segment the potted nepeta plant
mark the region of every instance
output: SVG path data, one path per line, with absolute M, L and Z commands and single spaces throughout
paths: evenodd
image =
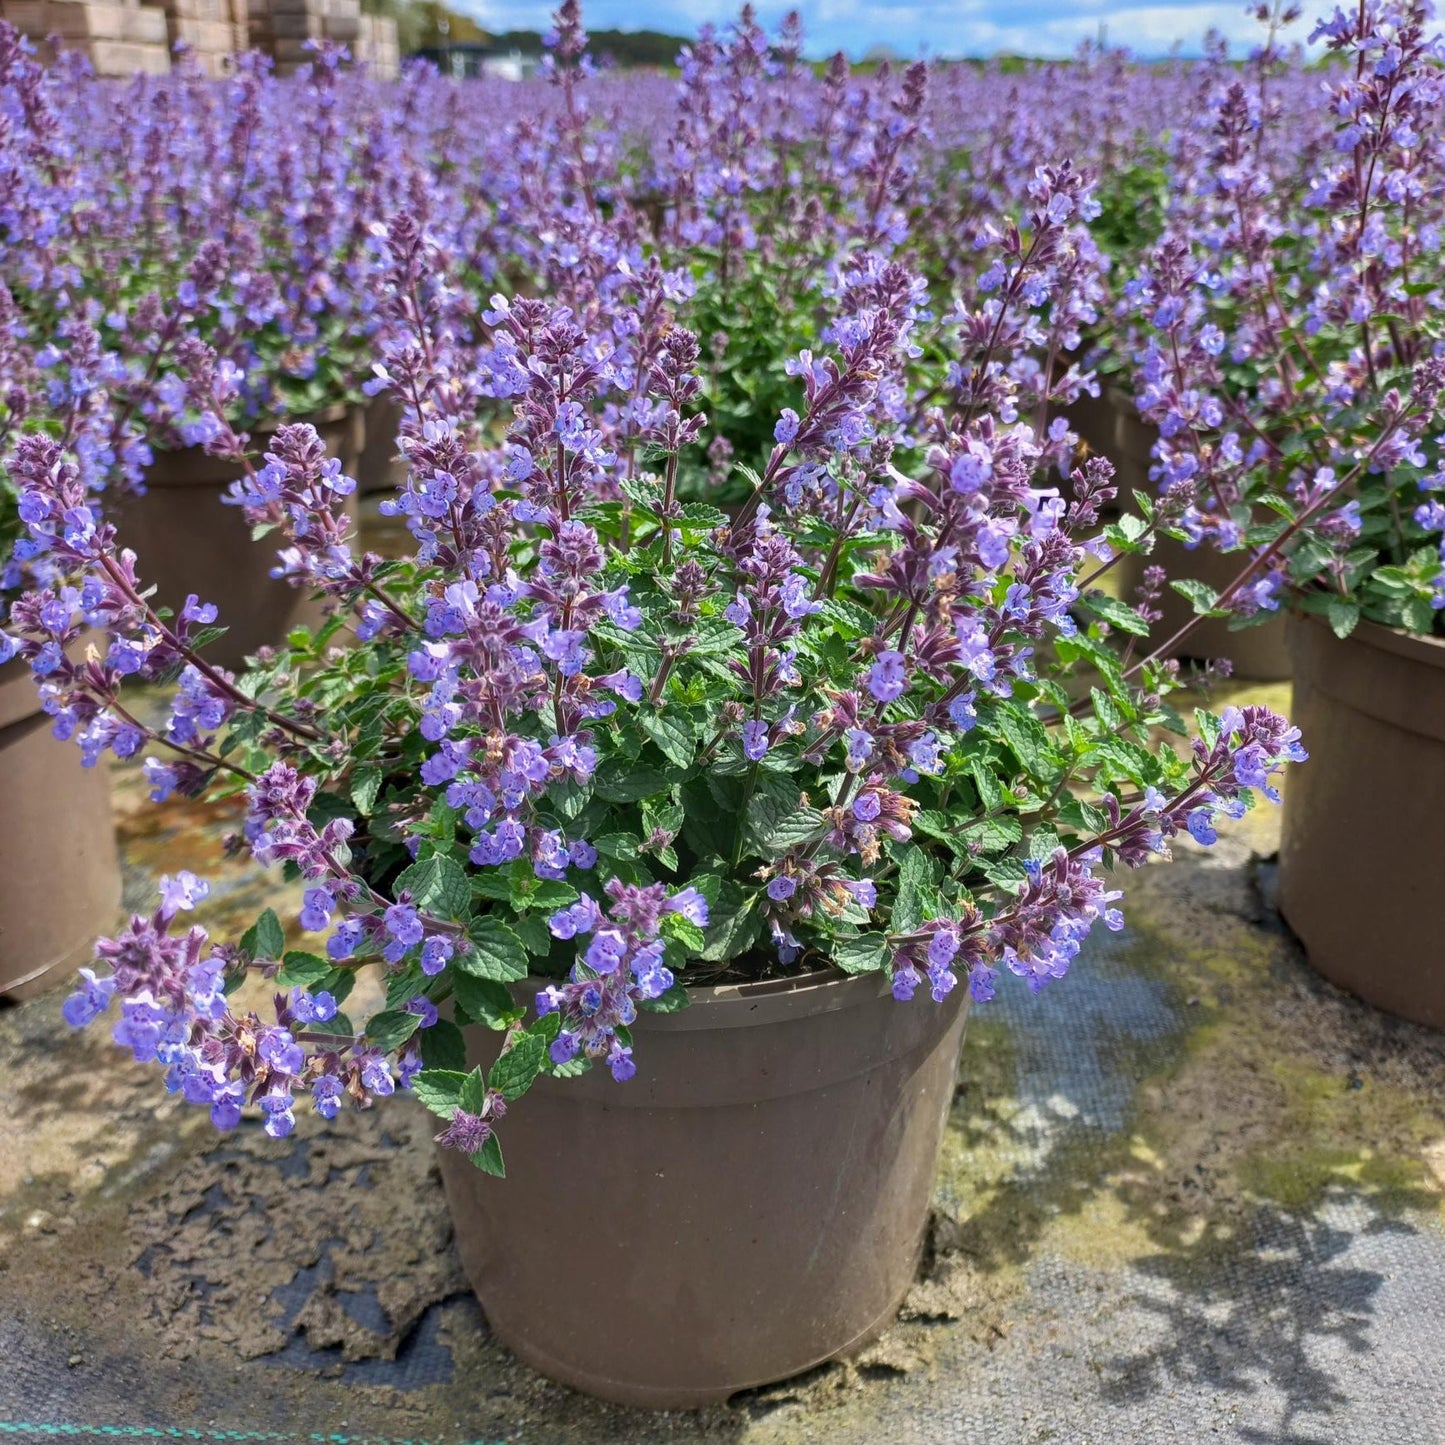
M 1427 7 L 1366 5 L 1321 24 L 1314 34 L 1349 61 L 1331 80 L 1319 113 L 1323 160 L 1304 188 L 1270 187 L 1249 158 L 1285 148 L 1243 139 L 1255 122 L 1248 96 L 1238 84 L 1221 95 L 1218 130 L 1239 153 L 1233 243 L 1244 258 L 1229 287 L 1221 285 L 1214 257 L 1197 254 L 1178 236 L 1163 242 L 1138 292 L 1156 327 L 1146 355 L 1143 396 L 1170 438 L 1160 452 L 1192 533 L 1234 549 L 1245 564 L 1234 582 L 1193 591 L 1195 604 L 1211 614 L 1291 610 L 1297 719 L 1310 737 L 1316 764 L 1294 779 L 1285 812 L 1279 906 L 1323 975 L 1376 1004 L 1422 1022 L 1445 1027 L 1445 979 L 1434 925 L 1437 861 L 1445 847 L 1445 627 L 1445 455 L 1440 444 L 1442 387 L 1439 269 L 1442 213 L 1439 156 L 1424 140 L 1438 124 L 1442 100 L 1441 39 L 1426 31 Z
M 234 379 L 228 416 L 258 461 L 281 420 L 311 421 L 350 474 L 356 472 L 365 434 L 361 369 L 375 324 L 368 281 L 374 249 L 367 228 L 386 194 L 346 108 L 336 47 L 322 47 L 305 83 L 283 85 L 269 78 L 260 57 L 247 57 L 220 87 L 191 66 L 126 87 L 83 84 L 62 100 L 62 81 L 24 53 L 14 31 L 0 22 L 0 70 L 19 117 L 11 178 L 18 196 L 5 275 L 37 352 L 53 346 L 78 312 L 122 368 L 110 381 L 111 430 L 95 437 L 88 459 L 107 468 L 107 508 L 125 544 L 155 560 L 150 578 L 162 605 L 177 611 L 191 594 L 205 593 L 233 620 L 216 658 L 235 668 L 260 646 L 278 644 L 294 625 L 322 620 L 307 594 L 276 574 L 272 549 L 254 545 L 240 509 L 222 504 L 240 472 L 233 458 L 215 454 L 215 424 L 186 405 L 186 348 L 203 340 Z
M 44 678 L 62 660 L 56 646 L 16 657 L 16 641 L 0 627 L 0 1001 L 21 1002 L 68 976 L 90 955 L 95 934 L 112 926 L 120 909 L 121 885 L 106 767 L 76 768 L 71 746 L 54 736 Z M 79 323 L 71 329 L 69 349 L 45 368 L 36 364 L 8 289 L 0 281 L 0 618 L 24 586 L 36 580 L 34 549 L 22 533 L 16 481 L 8 460 L 18 435 L 41 427 L 60 444 L 84 452 L 99 428 L 108 426 L 103 379 L 116 365 L 100 351 L 95 334 Z M 97 638 L 81 630 L 66 637 L 70 657 L 78 660 Z M 44 399 L 55 394 L 57 381 L 66 403 L 47 416 Z M 39 694 L 31 678 L 32 669 L 42 683 Z
M 24 438 L 18 471 L 28 535 L 54 572 L 12 612 L 18 651 L 53 656 L 85 624 L 111 633 L 108 657 L 50 673 L 61 711 L 91 736 L 143 754 L 154 793 L 245 793 L 249 848 L 296 880 L 303 949 L 269 911 L 239 940 L 214 940 L 185 920 L 205 884 L 183 870 L 163 881 L 158 909 L 104 941 L 64 1012 L 73 1024 L 116 1013 L 115 1037 L 224 1129 L 253 1116 L 284 1137 L 303 1108 L 328 1117 L 408 1088 L 433 1112 L 463 1260 L 498 1336 L 551 1376 L 617 1401 L 692 1406 L 798 1371 L 856 1345 L 888 1322 L 915 1269 L 968 1000 L 987 1000 L 1003 980 L 1036 989 L 1064 975 L 1094 925 L 1122 926 L 1111 869 L 1161 856 L 1183 830 L 1204 843 L 1301 751 L 1297 733 L 1264 707 L 1200 714 L 1194 739 L 1165 700 L 1175 670 L 1148 655 L 1126 664 L 1111 642 L 1145 624 L 1090 583 L 1121 533 L 1098 522 L 1112 488 L 1104 459 L 1055 486 L 1033 428 L 996 420 L 1015 408 L 1029 318 L 1083 184 L 1067 167 L 1039 176 L 1027 244 L 1013 228 L 1001 240 L 999 304 L 955 308 L 933 339 L 952 361 L 921 359 L 919 290 L 902 266 L 860 254 L 846 273 L 820 348 L 786 361 L 797 390 L 735 515 L 678 495 L 679 476 L 708 452 L 697 339 L 667 317 L 617 329 L 646 355 L 596 348 L 570 307 L 493 297 L 481 369 L 515 414 L 507 439 L 479 452 L 439 409 L 457 396 L 442 356 L 397 342 L 387 375 L 417 406 L 405 425 L 410 478 L 396 505 L 417 543 L 408 559 L 359 554 L 343 502 L 352 487 L 309 425 L 280 427 L 267 466 L 243 483 L 249 520 L 284 532 L 291 560 L 336 606 L 320 635 L 237 678 L 207 660 L 205 603 L 164 619 L 54 440 Z M 412 297 L 435 258 L 406 218 L 392 224 L 393 294 Z M 935 404 L 917 446 L 903 446 L 893 417 L 903 379 L 918 368 Z M 170 721 L 154 728 L 125 710 L 121 673 L 175 686 Z M 629 394 L 647 425 L 627 473 L 601 430 Z M 195 349 L 188 395 L 224 420 L 224 381 Z M 607 1301 L 605 1330 L 575 1308 L 578 1297 Z
M 1231 66 L 1221 50 L 1198 68 L 1187 120 L 1170 137 L 1159 224 L 1143 227 L 1131 247 L 1118 250 L 1119 297 L 1106 362 L 1115 382 L 1106 394 L 1107 454 L 1118 462 L 1121 483 L 1136 492 L 1161 492 L 1164 505 L 1145 519 L 1152 537 L 1151 553 L 1128 566 L 1128 592 L 1141 588 L 1140 562 L 1162 567 L 1172 582 L 1158 594 L 1142 587 L 1154 637 L 1182 657 L 1223 660 L 1238 677 L 1266 680 L 1291 676 L 1284 612 L 1272 592 L 1239 591 L 1225 608 L 1195 610 L 1224 590 L 1253 558 L 1250 530 L 1275 515 L 1237 478 L 1269 451 L 1289 450 L 1289 430 L 1275 432 L 1279 396 L 1298 379 L 1279 342 L 1291 323 L 1277 311 L 1278 294 L 1265 292 L 1261 269 L 1286 224 L 1284 212 L 1308 182 L 1298 168 L 1314 151 L 1299 131 L 1317 119 L 1285 104 L 1295 85 L 1278 39 L 1282 7 L 1261 8 L 1268 35 L 1241 66 Z

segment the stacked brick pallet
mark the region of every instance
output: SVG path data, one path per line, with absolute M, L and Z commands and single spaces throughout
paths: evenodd
M 286 75 L 311 62 L 313 55 L 307 42 L 325 39 L 347 46 L 358 63 L 366 63 L 378 76 L 393 77 L 399 72 L 399 54 L 395 21 L 388 18 L 362 14 L 359 0 L 251 0 L 249 12 L 250 47 L 272 56 L 277 74 Z
M 396 21 L 389 17 L 362 14 L 359 39 L 352 49 L 356 63 L 366 66 L 373 76 L 383 79 L 394 79 L 399 75 L 400 59 Z
M 136 0 L 0 0 L 0 16 L 34 42 L 42 56 L 50 56 L 49 36 L 60 36 L 63 48 L 86 56 L 98 76 L 125 76 L 138 72 L 165 73 L 170 69 L 170 38 L 165 10 L 157 6 L 139 4 Z
M 326 39 L 348 46 L 355 61 L 380 78 L 393 78 L 399 73 L 399 52 L 395 20 L 361 13 L 359 0 L 161 0 L 155 4 L 141 4 L 139 0 L 0 0 L 0 16 L 30 38 L 44 57 L 51 58 L 47 37 L 60 36 L 64 48 L 88 56 L 97 75 L 122 76 L 137 72 L 164 73 L 170 69 L 173 47 L 183 43 L 203 70 L 212 77 L 227 74 L 233 54 L 252 48 L 273 57 L 277 75 L 289 74 L 313 59 L 307 41 Z
M 184 43 L 190 50 L 195 61 L 210 76 L 220 76 L 228 73 L 231 55 L 249 48 L 247 0 L 160 0 L 167 15 L 171 45 Z
M 350 46 L 355 43 L 360 31 L 360 0 L 261 0 L 250 8 L 250 47 L 273 56 L 276 74 L 286 75 L 311 62 L 313 56 L 307 42 L 328 39 Z

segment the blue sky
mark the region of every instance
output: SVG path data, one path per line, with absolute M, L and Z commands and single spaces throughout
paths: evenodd
M 907 58 L 919 54 L 979 56 L 1007 51 L 1037 55 L 1064 55 L 1106 26 L 1109 40 L 1147 56 L 1164 55 L 1177 43 L 1186 54 L 1197 54 L 1205 31 L 1212 26 L 1227 35 L 1236 47 L 1246 48 L 1260 32 L 1242 0 L 791 0 L 762 0 L 756 6 L 764 23 L 772 25 L 790 8 L 798 8 L 804 17 L 810 55 L 830 53 L 841 48 L 858 58 L 874 44 L 885 43 Z M 723 24 L 735 16 L 743 0 L 583 0 L 585 20 L 591 28 L 651 28 L 688 35 L 704 22 Z M 551 6 L 547 0 L 452 0 L 492 30 L 545 28 Z M 1306 1 L 1306 16 L 1289 33 L 1302 41 L 1313 26 L 1311 14 L 1334 8 L 1327 0 Z

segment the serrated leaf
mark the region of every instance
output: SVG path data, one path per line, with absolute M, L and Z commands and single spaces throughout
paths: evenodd
M 1216 590 L 1199 581 L 1188 579 L 1170 580 L 1170 587 L 1190 602 L 1196 614 L 1206 614 L 1215 609 L 1218 599 L 1218 594 Z
M 240 941 L 241 948 L 250 954 L 252 958 L 260 960 L 282 960 L 285 946 L 284 933 L 280 920 L 273 909 L 266 908 L 251 927 L 244 933 Z
M 1012 704 L 1003 704 L 994 710 L 992 721 L 1026 772 L 1037 780 L 1050 781 L 1057 775 L 1060 765 L 1058 752 L 1042 723 L 1032 712 Z
M 1102 592 L 1090 592 L 1081 600 L 1089 609 L 1118 630 L 1137 636 L 1148 636 L 1149 626 L 1134 609 L 1125 603 Z
M 906 847 L 899 862 L 897 888 L 890 925 L 894 932 L 907 933 L 916 929 L 923 920 L 923 906 L 926 894 L 932 891 L 933 879 L 932 870 L 922 850 L 916 847 Z
M 716 508 L 700 502 L 687 502 L 682 505 L 681 510 L 682 525 L 690 528 L 702 530 L 712 530 L 726 525 L 729 519 L 725 513 Z
M 633 861 L 638 855 L 638 850 L 641 840 L 631 834 L 615 833 L 593 839 L 593 845 L 600 855 L 623 861 Z
M 486 1106 L 487 1098 L 487 1080 L 478 1066 L 468 1072 L 464 1078 L 459 1095 L 459 1107 L 472 1114 L 480 1115 Z
M 470 1020 L 494 1030 L 506 1028 L 523 1017 L 525 1011 L 519 1007 L 509 990 L 501 983 L 462 972 L 452 971 L 453 995 L 457 1004 Z
M 710 909 L 710 920 L 705 935 L 705 945 L 699 956 L 702 960 L 712 962 L 722 961 L 745 954 L 760 935 L 763 927 L 750 897 L 744 897 L 740 889 L 729 880 L 724 883 L 717 904 Z
M 422 1031 L 420 1035 L 420 1051 L 424 1066 L 429 1069 L 466 1072 L 466 1048 L 463 1034 L 456 1024 L 447 1019 L 438 1019 L 431 1027 Z
M 458 1108 L 462 1089 L 467 1077 L 466 1072 L 427 1068 L 416 1075 L 412 1082 L 412 1092 L 424 1106 L 444 1119 L 450 1120 Z
M 289 951 L 284 954 L 283 965 L 275 980 L 276 985 L 283 988 L 296 986 L 307 987 L 328 977 L 334 971 L 332 963 L 315 955 L 300 951 Z
M 501 1092 L 509 1102 L 524 1094 L 542 1071 L 547 1054 L 547 1044 L 542 1036 L 532 1033 L 524 1033 L 516 1036 L 511 1047 L 498 1058 L 488 1075 L 488 1088 Z
M 702 928 L 679 914 L 670 912 L 663 915 L 661 926 L 661 932 L 665 938 L 675 941 L 695 956 L 701 954 L 706 942 L 705 932 Z
M 402 1010 L 387 1010 L 373 1016 L 366 1025 L 366 1038 L 384 1052 L 392 1052 L 408 1041 L 420 1025 L 419 1015 Z
M 858 974 L 878 971 L 884 967 L 888 958 L 888 939 L 882 934 L 870 931 L 856 938 L 835 940 L 831 950 L 832 961 L 842 970 L 851 974 Z
M 512 896 L 514 901 L 528 908 L 552 912 L 569 905 L 580 897 L 579 889 L 559 879 L 534 879 L 524 895 L 514 892 Z
M 760 778 L 746 809 L 744 825 L 744 842 L 761 856 L 771 859 L 782 856 L 791 848 L 807 842 L 818 835 L 824 826 L 822 815 L 816 810 L 803 805 L 799 786 L 790 776 L 772 777 L 765 775 Z
M 528 972 L 527 953 L 515 932 L 498 918 L 488 915 L 472 920 L 468 932 L 472 947 L 458 952 L 456 964 L 460 971 L 474 977 L 505 983 L 517 981 L 526 977 Z
M 637 714 L 637 721 L 640 727 L 667 758 L 678 767 L 686 768 L 691 765 L 695 752 L 696 741 L 692 731 L 677 715 L 644 713 Z
M 1350 636 L 1360 620 L 1361 610 L 1359 604 L 1343 598 L 1331 597 L 1328 604 L 1327 619 L 1332 630 L 1338 638 L 1344 639 Z
M 350 793 L 352 803 L 363 816 L 369 816 L 374 809 L 383 779 L 382 770 L 374 765 L 357 769 L 353 776 Z
M 463 919 L 468 915 L 471 892 L 471 884 L 465 869 L 454 859 L 444 854 L 438 854 L 421 860 L 405 870 L 396 880 L 396 889 L 410 892 L 417 906 L 427 912 L 449 919 Z
M 672 780 L 672 776 L 655 767 L 621 758 L 613 758 L 603 765 L 594 776 L 594 795 L 604 801 L 620 803 L 634 802 L 666 791 Z
M 500 1142 L 494 1132 L 486 1141 L 481 1149 L 468 1155 L 469 1161 L 484 1172 L 499 1178 L 505 1177 L 505 1169 Z
M 534 956 L 545 956 L 550 953 L 552 945 L 552 936 L 544 919 L 536 914 L 516 918 L 510 925 L 518 935 L 527 951 Z

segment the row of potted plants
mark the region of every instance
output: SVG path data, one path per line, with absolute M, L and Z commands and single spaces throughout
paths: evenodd
M 1221 261 L 1249 249 L 1227 220 L 1192 264 L 1167 206 L 1155 260 L 1110 292 L 1109 191 L 1066 160 L 1003 177 L 983 146 L 970 184 L 947 186 L 948 118 L 930 111 L 928 73 L 811 76 L 792 26 L 771 47 L 751 20 L 685 54 L 676 96 L 638 121 L 670 142 L 641 163 L 636 130 L 595 104 L 579 13 L 560 9 L 545 95 L 508 133 L 509 162 L 466 138 L 425 75 L 400 87 L 395 113 L 351 135 L 342 82 L 325 63 L 300 92 L 332 139 L 304 164 L 398 170 L 325 253 L 281 186 L 265 201 L 311 241 L 277 262 L 280 291 L 315 298 L 287 316 L 335 317 L 358 397 L 364 370 L 399 412 L 404 485 L 382 505 L 414 538 L 412 555 L 387 561 L 359 547 L 353 466 L 313 404 L 255 409 L 278 355 L 255 344 L 276 317 L 235 310 L 245 270 L 195 274 L 207 225 L 162 198 L 140 210 L 188 241 L 174 329 L 163 284 L 122 333 L 170 336 L 154 377 L 126 344 L 56 304 L 82 241 L 58 239 L 44 274 L 14 277 L 6 474 L 16 494 L 15 599 L 0 648 L 35 671 L 56 734 L 143 765 L 154 796 L 246 797 L 245 844 L 296 884 L 296 918 L 264 913 L 241 939 L 214 939 L 186 920 L 206 888 L 178 859 L 154 910 L 101 942 L 64 1014 L 75 1025 L 109 1016 L 118 1041 L 223 1129 L 257 1118 L 273 1136 L 407 1089 L 433 1110 L 463 1257 L 494 1329 L 526 1359 L 578 1387 L 634 1404 L 698 1405 L 847 1351 L 885 1323 L 912 1279 L 966 1010 L 1005 986 L 1047 987 L 1066 973 L 1093 927 L 1120 928 L 1123 877 L 1186 834 L 1206 845 L 1305 755 L 1299 730 L 1263 706 L 1179 713 L 1187 623 L 1158 635 L 1154 569 L 1137 607 L 1106 583 L 1165 539 L 1241 551 L 1239 568 L 1213 590 L 1186 575 L 1178 593 L 1211 619 L 1293 605 L 1338 624 L 1354 606 L 1406 657 L 1428 616 L 1402 611 L 1359 519 L 1416 489 L 1439 391 L 1428 304 L 1414 314 L 1411 391 L 1364 392 L 1374 332 L 1354 321 L 1311 331 L 1327 378 L 1277 425 L 1249 392 L 1248 351 L 1273 355 L 1251 326 L 1208 314 Z M 218 605 L 224 552 L 169 607 L 115 489 L 142 479 L 168 441 L 200 443 L 239 513 L 296 597 L 317 599 L 314 628 L 246 638 L 243 670 L 224 651 L 254 589 Z M 1431 105 L 1435 50 L 1368 7 L 1327 37 L 1359 60 L 1327 102 L 1387 157 L 1371 201 L 1326 193 L 1322 235 L 1421 225 L 1386 183 L 1421 147 L 1397 92 Z M 13 231 L 76 224 L 58 96 L 0 32 L 14 125 L 4 139 Z M 1087 351 L 1129 337 L 1155 476 L 1121 501 L 1117 474 L 1143 458 L 1070 426 L 1099 380 Z M 1224 403 L 1274 440 L 1205 489 L 1195 476 L 1235 453 L 1218 422 Z M 1304 89 L 1267 46 L 1248 82 L 1296 118 Z M 1304 306 L 1320 235 L 1274 287 Z M 1329 274 L 1375 286 L 1376 251 L 1355 246 Z M 607 1331 L 579 1318 L 561 1278 L 608 1305 Z M 1213 325 L 1240 354 L 1229 376 L 1208 372 Z M 164 722 L 130 705 L 137 683 L 166 690 Z M 209 187 L 239 197 L 242 178 L 234 148 Z M 929 226 L 948 214 L 975 243 L 962 255 Z M 576 1228 L 577 1179 L 593 1213 L 622 1229 Z M 1229 89 L 1217 104 L 1220 154 L 1235 142 Z M 237 83 L 264 112 L 267 82 L 248 69 Z M 1371 169 L 1346 145 L 1335 185 Z

